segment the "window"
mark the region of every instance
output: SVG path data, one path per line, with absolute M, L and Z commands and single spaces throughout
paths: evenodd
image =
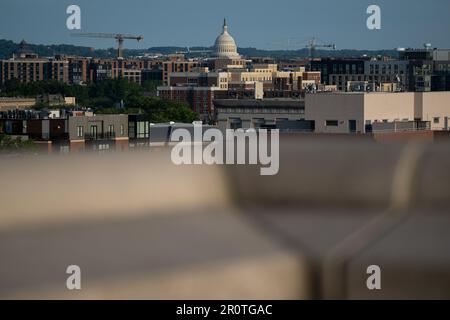
M 96 125 L 91 125 L 90 130 L 90 134 L 92 138 L 97 139 L 98 126 Z
M 99 144 L 98 146 L 98 150 L 109 150 L 110 148 L 109 144 Z
M 83 137 L 83 126 L 77 126 L 77 137 Z
M 337 127 L 338 125 L 338 121 L 336 120 L 326 120 L 326 126 L 329 127 Z
M 124 134 L 124 126 L 122 123 L 120 126 L 120 135 L 123 136 Z
M 440 118 L 438 117 L 434 117 L 433 120 L 434 125 L 435 124 L 439 124 L 440 122 Z
M 148 138 L 149 136 L 149 125 L 148 121 L 138 121 L 137 124 L 137 138 Z
M 114 131 L 114 125 L 109 125 L 108 127 L 108 131 L 109 133 L 113 133 Z

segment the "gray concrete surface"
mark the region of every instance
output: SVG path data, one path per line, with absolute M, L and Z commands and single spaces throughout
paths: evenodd
M 49 158 L 44 157 L 2 158 L 0 167 L 2 180 L 0 187 L 0 298 L 125 299 L 361 299 L 406 299 L 425 298 L 450 299 L 450 253 L 449 186 L 450 150 L 446 144 L 375 144 L 369 140 L 283 139 L 280 148 L 280 173 L 276 176 L 261 177 L 258 166 L 173 166 L 168 152 L 73 156 Z M 70 291 L 65 288 L 66 268 L 71 263 L 82 268 L 82 291 Z M 368 291 L 366 267 L 373 264 L 381 266 L 381 291 Z

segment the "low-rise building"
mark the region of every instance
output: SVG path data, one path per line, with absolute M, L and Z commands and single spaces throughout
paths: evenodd
M 46 104 L 50 106 L 67 105 L 76 105 L 76 98 L 74 97 L 66 97 L 60 94 L 41 94 L 43 95 L 38 95 L 36 98 L 36 103 L 42 103 Z
M 228 129 L 249 128 L 276 128 L 276 123 L 284 120 L 288 121 L 305 119 L 305 101 L 302 99 L 219 99 L 214 101 L 217 126 L 222 130 Z
M 32 98 L 28 98 L 8 97 L 0 97 L 0 111 L 5 111 L 15 109 L 20 109 L 24 110 L 26 109 L 30 109 L 34 107 L 36 103 L 36 99 Z
M 382 122 L 387 123 L 416 121 L 417 122 L 430 122 L 430 130 L 449 130 L 450 106 L 450 92 L 429 92 L 373 93 L 356 92 L 350 93 L 336 92 L 338 93 L 327 93 L 307 94 L 305 100 L 305 118 L 315 122 L 315 131 L 321 133 L 365 133 L 375 123 Z
M 128 148 L 128 115 L 117 114 L 99 115 L 95 115 L 90 112 L 78 111 L 60 113 L 58 117 L 53 117 L 52 112 L 24 111 L 9 113 L 2 112 L 0 119 L 0 133 L 15 135 L 25 136 L 39 143 L 45 142 L 56 151 L 67 151 L 96 150 L 103 151 L 107 150 Z

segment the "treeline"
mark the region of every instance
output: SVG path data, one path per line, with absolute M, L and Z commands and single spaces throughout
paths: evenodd
M 60 94 L 64 96 L 75 96 L 78 107 L 92 108 L 96 113 L 116 113 L 143 114 L 148 116 L 149 121 L 156 122 L 165 122 L 169 121 L 184 122 L 191 122 L 198 119 L 199 115 L 190 109 L 190 105 L 165 100 L 155 97 L 143 95 L 147 92 L 154 90 L 158 84 L 152 81 L 147 82 L 142 86 L 130 82 L 123 78 L 106 80 L 88 85 L 70 85 L 56 81 L 39 81 L 26 83 L 22 83 L 16 79 L 6 81 L 0 88 L 0 96 L 7 97 L 30 97 L 34 98 L 39 95 L 50 94 Z M 49 106 L 41 103 L 36 106 L 36 109 L 49 108 Z M 67 107 L 65 106 L 53 106 L 50 108 L 61 107 Z
M 89 47 L 62 44 L 58 45 L 46 45 L 26 44 L 29 49 L 41 56 L 52 56 L 56 54 L 74 55 L 87 57 L 102 58 L 114 58 L 117 54 L 115 48 L 101 49 L 96 49 Z M 305 48 L 301 49 L 283 50 L 267 50 L 248 47 L 239 47 L 238 52 L 245 56 L 259 56 L 270 57 L 276 59 L 304 58 L 309 56 L 309 50 Z M 371 56 L 385 56 L 398 57 L 397 50 L 354 50 L 350 49 L 330 50 L 322 50 L 318 49 L 315 53 L 315 57 L 360 57 L 364 55 Z M 125 49 L 123 53 L 125 57 L 136 56 L 141 56 L 147 53 L 152 54 L 158 53 L 163 54 L 171 54 L 179 52 L 187 52 L 188 47 L 166 46 L 152 47 L 145 49 Z M 10 58 L 14 52 L 18 52 L 19 44 L 9 40 L 0 39 L 0 59 Z M 212 47 L 193 46 L 189 48 L 191 51 L 212 50 Z M 189 53 L 188 57 L 203 56 L 203 53 Z
M 55 45 L 27 44 L 27 48 L 40 56 L 45 57 L 53 56 L 58 54 L 73 55 L 89 57 L 102 58 L 108 58 L 115 57 L 116 51 L 114 48 L 104 49 L 94 49 L 90 47 L 79 46 L 63 44 Z M 9 40 L 0 39 L 0 58 L 5 59 L 10 58 L 14 53 L 18 52 L 20 46 L 19 44 Z

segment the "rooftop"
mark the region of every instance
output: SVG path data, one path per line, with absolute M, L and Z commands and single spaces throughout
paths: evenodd
M 214 105 L 217 107 L 295 107 L 302 108 L 306 105 L 304 99 L 284 98 L 272 98 L 268 99 L 218 99 L 214 100 Z

